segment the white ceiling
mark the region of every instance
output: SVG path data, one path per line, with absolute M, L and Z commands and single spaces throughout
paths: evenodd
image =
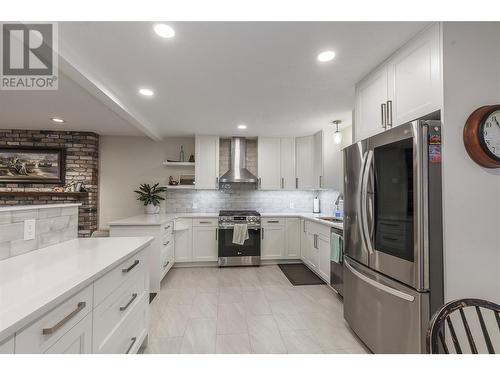
M 152 31 L 153 22 L 65 22 L 59 24 L 60 53 L 63 71 L 76 82 L 62 78 L 58 92 L 0 92 L 2 108 L 0 127 L 62 128 L 49 122 L 47 118 L 58 115 L 68 119 L 63 128 L 95 131 L 101 134 L 146 135 L 156 139 L 161 137 L 200 134 L 232 135 L 236 134 L 280 136 L 309 134 L 325 126 L 332 120 L 339 119 L 349 126 L 354 99 L 354 83 L 424 27 L 425 23 L 393 22 L 171 22 L 176 34 L 174 39 L 162 39 Z M 331 63 L 318 63 L 315 56 L 324 49 L 333 49 L 338 55 Z M 151 88 L 157 93 L 151 99 L 137 95 L 137 88 L 143 86 Z M 242 133 L 235 128 L 238 123 L 247 123 L 248 129 Z

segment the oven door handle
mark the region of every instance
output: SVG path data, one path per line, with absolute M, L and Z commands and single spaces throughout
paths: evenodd
M 415 300 L 415 297 L 396 289 L 381 283 L 371 278 L 356 270 L 355 270 L 353 266 L 349 264 L 349 261 L 346 257 L 344 264 L 349 271 L 354 275 L 363 281 L 372 286 L 378 289 L 402 299 L 412 302 Z

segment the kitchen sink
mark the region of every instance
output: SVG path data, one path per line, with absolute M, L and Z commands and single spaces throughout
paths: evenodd
M 328 221 L 333 222 L 343 223 L 343 219 L 334 217 L 318 217 L 318 219 L 324 220 Z

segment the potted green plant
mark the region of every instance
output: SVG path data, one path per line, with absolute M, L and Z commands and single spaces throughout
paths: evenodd
M 152 185 L 146 184 L 141 184 L 138 190 L 133 191 L 138 194 L 138 200 L 142 202 L 146 208 L 146 214 L 154 214 L 159 213 L 160 207 L 160 201 L 166 199 L 159 194 L 165 192 L 166 188 L 162 186 L 159 186 L 159 183 Z

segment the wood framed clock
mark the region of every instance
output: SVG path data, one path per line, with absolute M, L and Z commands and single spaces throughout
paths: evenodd
M 463 138 L 465 147 L 469 155 L 475 162 L 484 167 L 489 168 L 500 168 L 500 105 L 488 105 L 476 109 L 468 118 L 463 131 Z

